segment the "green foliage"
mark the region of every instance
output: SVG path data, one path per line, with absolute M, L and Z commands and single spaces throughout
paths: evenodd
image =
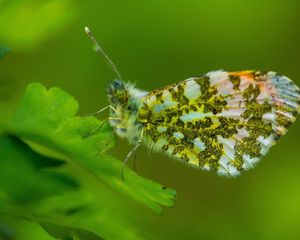
M 77 183 L 65 175 L 50 170 L 63 164 L 65 162 L 45 157 L 34 152 L 28 148 L 28 146 L 18 139 L 14 137 L 4 136 L 0 136 L 0 145 L 2 149 L 0 153 L 1 164 L 0 185 L 0 196 L 8 196 L 10 200 L 16 204 L 25 204 L 44 198 L 52 196 L 54 194 L 58 194 L 66 190 L 78 187 Z
M 95 239 L 102 239 L 89 231 L 56 224 L 55 218 L 52 222 L 44 222 L 43 218 L 51 218 L 46 213 L 43 217 L 37 213 L 40 211 L 36 209 L 39 201 L 58 195 L 65 193 L 63 192 L 74 190 L 79 188 L 78 183 L 69 176 L 54 170 L 65 163 L 63 161 L 52 159 L 36 153 L 20 140 L 14 137 L 8 136 L 0 136 L 0 145 L 2 149 L 0 152 L 1 165 L 0 186 L 0 197 L 1 207 L 0 214 L 8 215 L 28 220 L 39 223 L 49 234 L 57 239 L 74 239 L 71 237 L 75 236 L 82 240 Z
M 74 13 L 71 7 L 72 0 L 63 1 L 55 0 L 47 0 L 43 1 L 33 0 L 0 0 L 0 43 L 8 45 L 15 49 L 27 50 L 35 47 L 49 36 L 60 29 L 72 19 Z
M 93 117 L 77 117 L 78 103 L 67 93 L 58 88 L 52 88 L 48 90 L 39 83 L 30 84 L 10 124 L 2 127 L 2 131 L 15 137 L 3 136 L 0 140 L 1 155 L 0 157 L 2 166 L 0 177 L 1 185 L 0 200 L 5 206 L 3 214 L 22 217 L 38 223 L 52 236 L 58 239 L 71 239 L 75 236 L 79 239 L 102 239 L 98 236 L 120 239 L 126 235 L 128 239 L 142 239 L 131 223 L 127 222 L 119 200 L 115 200 L 110 191 L 104 186 L 109 186 L 117 191 L 122 193 L 145 205 L 157 213 L 161 213 L 161 206 L 173 206 L 174 190 L 163 187 L 159 184 L 142 178 L 127 167 L 125 171 L 125 181 L 120 178 L 120 173 L 122 162 L 107 154 L 107 150 L 114 145 L 112 130 L 106 123 L 100 130 L 101 121 Z M 112 222 L 110 209 L 118 209 Z M 87 219 L 84 223 L 78 219 Z
M 50 235 L 56 239 L 67 240 L 71 240 L 75 237 L 80 240 L 99 240 L 103 239 L 95 234 L 88 231 L 82 229 L 78 229 L 66 226 L 63 226 L 44 222 L 46 223 L 40 223 L 44 230 L 48 232 L 49 234 Z

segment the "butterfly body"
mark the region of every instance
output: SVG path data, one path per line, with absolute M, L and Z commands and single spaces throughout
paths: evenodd
M 242 171 L 253 167 L 260 158 L 267 153 L 271 146 L 275 144 L 279 137 L 285 134 L 290 125 L 295 119 L 299 112 L 300 96 L 299 88 L 289 79 L 274 72 L 246 71 L 237 72 L 215 71 L 200 77 L 194 77 L 151 92 L 147 92 L 137 89 L 131 84 L 116 80 L 110 83 L 107 91 L 112 108 L 110 115 L 110 123 L 119 137 L 126 137 L 130 143 L 136 144 L 141 140 L 153 150 L 165 152 L 170 156 L 187 163 L 188 165 L 207 170 L 216 170 L 220 175 L 235 176 Z

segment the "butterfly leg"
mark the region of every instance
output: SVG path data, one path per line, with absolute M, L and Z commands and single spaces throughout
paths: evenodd
M 144 131 L 142 131 L 139 139 L 137 144 L 134 147 L 127 155 L 123 163 L 121 170 L 121 179 L 124 180 L 124 170 L 127 163 L 131 156 L 135 157 L 134 158 L 134 165 L 135 163 L 136 153 L 138 148 L 139 148 L 142 142 L 143 132 Z
M 109 109 L 109 108 L 113 110 L 113 111 L 117 111 L 116 110 L 113 106 L 109 105 L 105 107 L 94 113 L 89 114 L 85 115 L 84 116 L 84 117 L 93 116 L 99 114 L 107 109 Z M 86 136 L 82 137 L 85 138 L 89 137 L 93 135 L 100 130 L 109 119 L 105 119 L 99 126 L 97 129 L 96 129 L 91 133 Z
M 95 115 L 99 114 L 104 111 L 108 109 L 112 109 L 113 111 L 117 111 L 116 110 L 113 106 L 109 105 L 105 107 L 94 113 L 84 115 L 84 117 L 94 116 Z
M 137 172 L 136 161 L 137 152 L 135 152 L 133 156 L 133 169 L 136 173 Z
M 93 135 L 97 132 L 100 131 L 105 124 L 106 122 L 107 124 L 108 119 L 104 119 L 101 123 L 97 128 L 98 129 L 96 129 L 90 133 L 84 136 L 83 137 L 83 138 L 87 138 Z

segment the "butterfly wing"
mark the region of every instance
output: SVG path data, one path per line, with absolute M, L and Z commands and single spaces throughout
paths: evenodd
M 242 171 L 253 167 L 259 160 L 281 136 L 285 134 L 290 124 L 294 122 L 299 112 L 300 96 L 299 88 L 289 79 L 274 72 L 247 71 L 237 72 L 216 71 L 209 73 L 202 77 L 194 77 L 149 93 L 143 100 L 143 105 L 139 111 L 139 119 L 144 125 L 144 129 L 147 141 L 153 149 L 166 151 L 170 155 L 182 160 L 190 165 L 209 170 L 215 170 L 221 175 L 233 176 L 237 175 Z

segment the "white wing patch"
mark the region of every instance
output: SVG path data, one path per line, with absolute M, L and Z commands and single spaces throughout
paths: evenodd
M 199 85 L 197 84 L 196 83 L 193 79 L 189 79 L 187 80 L 186 81 L 186 88 L 184 90 L 184 94 L 188 99 L 193 100 L 194 100 L 200 97 L 201 93 L 201 90 Z

